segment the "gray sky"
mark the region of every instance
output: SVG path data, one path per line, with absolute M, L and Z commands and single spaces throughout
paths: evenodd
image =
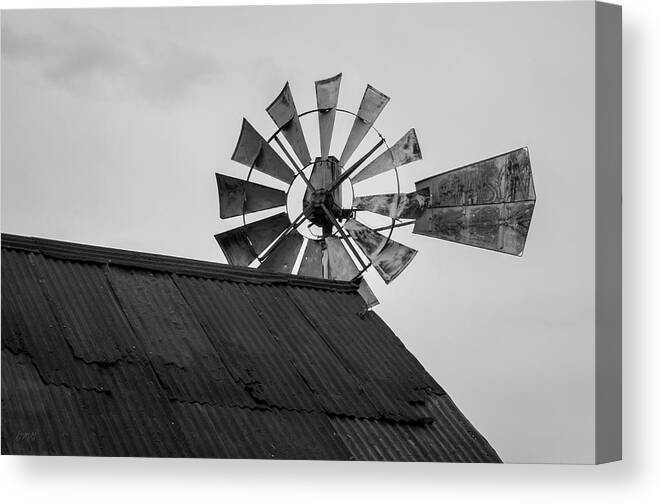
M 22 11 L 2 12 L 2 231 L 57 239 L 217 261 L 223 260 L 212 234 L 237 226 L 237 221 L 219 221 L 215 171 L 244 177 L 247 169 L 229 160 L 244 116 L 266 137 L 275 129 L 264 109 L 289 80 L 299 111 L 315 108 L 314 81 L 343 71 L 339 107 L 355 110 L 368 82 L 392 98 L 376 124 L 391 143 L 415 126 L 425 159 L 400 170 L 403 191 L 413 190 L 415 180 L 522 146 L 529 146 L 538 200 L 524 256 L 519 258 L 414 235 L 406 228 L 395 231 L 393 238 L 420 251 L 410 267 L 388 287 L 372 270 L 366 276 L 381 302 L 377 310 L 507 462 L 591 462 L 594 451 L 594 49 L 593 2 L 534 4 L 474 4 L 105 10 Z M 393 191 L 392 179 L 386 175 L 357 186 L 360 194 Z M 352 121 L 339 117 L 332 150 L 338 155 Z M 313 155 L 318 152 L 317 123 L 312 115 L 303 123 Z

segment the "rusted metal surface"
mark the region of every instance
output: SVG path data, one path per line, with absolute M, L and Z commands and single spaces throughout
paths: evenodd
M 201 327 L 190 306 L 183 297 L 170 275 L 163 273 L 144 274 L 138 271 L 111 267 L 108 277 L 121 306 L 122 310 L 134 331 L 140 334 L 140 344 L 148 356 L 155 373 L 170 399 L 181 401 L 195 401 L 220 404 L 228 406 L 254 403 L 234 380 L 217 350 Z
M 356 285 L 286 276 L 256 270 L 146 254 L 2 235 L 2 454 L 323 459 L 443 460 L 498 461 L 497 456 L 449 400 L 442 389 L 375 313 L 367 311 Z
M 396 219 L 416 219 L 420 217 L 429 204 L 429 189 L 407 193 L 397 193 L 363 196 L 358 196 L 354 198 L 353 207 L 358 210 L 364 210 Z
M 495 203 L 507 203 L 532 200 L 536 199 L 529 156 L 527 147 L 516 150 L 456 169 L 416 182 L 416 190 L 427 188 L 431 191 L 431 207 L 447 207 L 467 205 L 481 205 Z
M 383 249 L 373 261 L 373 265 L 379 274 L 387 284 L 394 280 L 410 263 L 418 252 L 416 250 L 401 244 L 393 240 L 389 240 Z
M 196 455 L 183 440 L 179 426 L 172 413 L 171 403 L 160 388 L 148 365 L 139 362 L 131 363 L 120 361 L 106 367 L 102 373 L 110 377 L 105 393 L 78 388 L 71 384 L 54 384 L 43 380 L 43 366 L 35 366 L 33 359 L 27 353 L 13 353 L 3 346 L 2 355 L 2 453 L 32 455 L 189 457 Z M 86 364 L 91 377 L 102 372 L 92 364 Z
M 329 210 L 326 206 L 322 205 L 322 207 L 329 219 L 333 224 L 333 226 L 337 231 L 340 237 L 344 240 L 343 242 L 351 252 L 353 256 L 357 261 L 362 271 L 363 271 L 368 267 L 363 260 L 356 250 L 343 227 Z
M 358 292 L 361 296 L 365 302 L 367 308 L 371 308 L 379 304 L 379 301 L 372 290 L 367 282 L 363 276 L 360 280 Z
M 420 219 L 416 221 L 413 232 L 418 234 L 515 255 L 522 255 L 534 208 L 534 201 L 520 201 L 513 203 L 506 203 L 428 208 Z
M 443 390 L 429 375 L 415 358 L 409 354 L 406 358 L 402 353 L 401 343 L 382 319 L 372 311 L 365 312 L 363 299 L 342 295 L 327 298 L 317 295 L 314 291 L 296 288 L 289 292 L 290 296 L 306 314 L 318 333 L 343 363 L 345 367 L 362 385 L 364 393 L 380 412 L 388 412 L 387 417 L 393 420 L 403 420 L 407 418 L 416 423 L 426 422 L 430 415 L 413 404 L 426 401 L 427 393 L 444 394 Z M 408 416 L 414 410 L 414 415 Z
M 358 422 L 348 418 L 337 418 L 332 420 L 333 426 L 350 450 L 352 457 L 358 460 L 385 461 L 439 461 L 468 463 L 501 462 L 496 452 L 471 424 L 461 414 L 457 415 L 457 407 L 447 395 L 432 396 L 421 409 L 435 419 L 432 423 L 424 425 L 370 422 Z M 465 442 L 466 437 L 472 439 L 470 443 Z M 446 421 L 437 421 L 441 417 Z
M 303 237 L 297 231 L 293 231 L 271 252 L 268 255 L 264 261 L 260 264 L 259 268 L 268 271 L 288 274 L 292 272 L 303 242 Z
M 298 275 L 317 278 L 323 278 L 322 255 L 322 240 L 308 240 L 306 246 L 298 273 Z
M 48 294 L 42 287 L 41 276 L 35 266 L 35 255 L 3 248 L 1 267 L 2 271 L 2 348 L 16 354 L 27 354 L 35 365 L 42 370 L 41 376 L 44 381 L 58 386 L 67 384 L 76 386 L 81 389 L 101 392 L 109 387 L 111 378 L 105 373 L 90 373 L 84 359 L 91 357 L 90 361 L 111 362 L 116 359 L 119 352 L 106 342 L 102 347 L 105 351 L 100 350 L 94 354 L 77 342 L 76 334 L 63 330 L 49 301 Z M 107 324 L 112 327 L 113 332 L 125 329 L 127 325 L 124 320 L 108 317 Z M 127 346 L 125 340 L 116 342 L 123 350 Z M 136 344 L 132 341 L 128 341 L 129 348 Z M 74 348 L 75 354 L 68 349 Z
M 353 279 L 360 273 L 351 257 L 344 247 L 340 238 L 334 237 L 326 237 L 325 242 L 326 247 L 323 252 L 322 263 L 324 270 L 324 277 L 333 280 L 343 280 L 348 281 Z
M 216 235 L 214 235 L 227 260 L 231 265 L 247 266 L 273 242 L 283 231 L 289 227 L 290 223 L 289 216 L 284 212 Z
M 300 376 L 289 354 L 285 352 L 270 332 L 267 325 L 256 313 L 248 298 L 254 284 L 241 284 L 233 282 L 213 280 L 191 276 L 177 276 L 173 279 L 200 322 L 213 345 L 219 349 L 229 370 L 234 378 L 251 397 L 260 404 L 274 404 L 287 408 L 308 411 L 321 411 L 310 390 Z M 263 273 L 259 270 L 251 270 L 258 274 Z M 243 289 L 241 285 L 247 285 L 248 289 Z
M 286 193 L 280 190 L 240 179 L 216 173 L 216 177 L 219 196 L 220 218 L 228 218 L 244 214 L 258 211 L 286 205 L 287 197 Z
M 302 224 L 305 220 L 305 214 L 303 211 L 300 215 L 295 218 L 295 220 L 288 225 L 284 232 L 279 235 L 276 240 L 272 242 L 270 246 L 266 248 L 264 252 L 260 254 L 259 261 L 263 262 L 270 253 L 274 251 L 277 246 L 282 242 Z
M 333 289 L 340 292 L 355 292 L 356 286 L 350 282 L 323 280 L 261 271 L 251 268 L 230 265 L 223 263 L 204 261 L 126 250 L 73 243 L 47 239 L 13 235 L 2 233 L 2 245 L 8 255 L 17 252 L 28 255 L 32 254 L 55 260 L 62 260 L 64 265 L 71 262 L 72 266 L 90 265 L 107 266 L 111 265 L 156 272 L 166 272 L 172 274 L 236 283 L 264 283 L 313 288 L 328 290 Z M 84 299 L 97 299 L 96 303 L 102 307 L 103 303 L 91 293 L 86 293 Z M 91 273 L 83 281 L 94 281 L 97 287 L 101 287 Z M 72 289 L 80 289 L 83 287 L 73 286 Z
M 383 249 L 387 242 L 388 238 L 375 231 L 359 222 L 354 219 L 348 219 L 345 223 L 345 229 L 350 236 L 355 240 L 366 255 L 371 259 L 372 259 Z
M 243 120 L 240 136 L 231 159 L 289 184 L 293 181 L 295 175 L 293 171 L 246 119 Z
M 399 140 L 387 150 L 383 152 L 351 179 L 354 184 L 358 183 L 378 175 L 415 161 L 422 159 L 421 151 L 418 142 L 415 130 L 411 129 Z
M 321 158 L 326 159 L 329 153 L 333 130 L 340 86 L 342 74 L 341 73 L 333 77 L 315 82 L 315 86 L 319 121 Z
M 305 382 L 308 383 L 321 410 L 330 414 L 349 414 L 361 417 L 376 417 L 380 411 L 365 392 L 365 384 L 347 367 L 347 363 L 329 344 L 324 334 L 317 326 L 308 309 L 297 303 L 288 290 L 275 289 L 267 285 L 262 285 L 250 290 L 249 301 L 274 338 L 279 342 L 281 351 L 287 354 Z M 354 305 L 356 312 L 353 317 L 358 317 L 358 311 L 365 309 L 361 296 L 354 296 Z M 323 318 L 328 319 L 338 315 L 328 311 Z
M 372 126 L 390 99 L 390 98 L 370 85 L 368 85 L 361 101 L 357 115 L 347 140 L 340 158 L 340 165 L 345 166 Z
M 340 185 L 348 178 L 375 152 L 379 147 L 385 143 L 385 139 L 381 138 L 373 147 L 354 163 L 350 167 L 343 171 L 339 177 L 335 178 L 333 182 L 327 190 L 332 190 Z
M 290 90 L 289 83 L 286 83 L 283 89 L 276 99 L 267 107 L 266 111 L 275 123 L 277 127 L 282 129 L 282 132 L 299 160 L 304 167 L 308 165 L 311 160 L 310 155 L 292 95 Z
M 337 436 L 325 414 L 303 412 L 272 408 L 254 409 L 228 408 L 211 405 L 178 403 L 173 406 L 175 418 L 182 421 L 182 431 L 185 441 L 197 457 L 212 458 L 300 460 L 346 460 L 350 457 L 345 447 L 336 441 Z
M 523 148 L 462 167 L 416 182 L 416 190 L 430 190 L 430 206 L 416 222 L 413 232 L 419 234 L 514 255 L 522 255 L 524 248 L 536 199 L 528 149 Z
M 62 327 L 62 335 L 75 357 L 87 362 L 96 362 L 102 365 L 110 364 L 124 357 L 134 358 L 136 354 L 136 341 L 132 338 L 130 329 L 113 294 L 105 272 L 100 268 L 90 268 L 78 262 L 63 260 L 50 260 L 39 254 L 34 254 L 29 261 L 46 297 L 49 301 L 55 314 Z
M 369 257 L 376 270 L 386 283 L 389 283 L 397 277 L 410 263 L 417 253 L 417 251 L 384 236 L 368 227 L 353 219 L 348 219 L 345 224 L 345 229 L 356 242 L 364 253 Z

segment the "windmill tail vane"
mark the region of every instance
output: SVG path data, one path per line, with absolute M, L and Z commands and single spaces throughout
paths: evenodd
M 393 228 L 411 225 L 413 233 L 508 254 L 522 255 L 536 200 L 528 151 L 525 147 L 426 178 L 415 183 L 415 191 L 400 192 L 398 170 L 423 158 L 415 129 L 410 129 L 390 147 L 374 125 L 391 98 L 368 84 L 356 113 L 337 108 L 342 73 L 333 77 L 315 82 L 317 109 L 298 113 L 288 82 L 266 110 L 278 130 L 267 140 L 244 118 L 232 159 L 248 168 L 245 180 L 216 173 L 221 219 L 242 216 L 243 225 L 216 235 L 216 239 L 228 262 L 240 266 L 254 266 L 265 271 L 295 274 L 333 280 L 361 280 L 360 289 L 372 299 L 373 295 L 361 275 L 372 265 L 386 283 L 392 282 L 411 262 L 418 251 L 391 239 Z M 387 172 L 394 172 L 398 184 L 393 193 L 355 196 L 354 187 Z M 353 123 L 338 159 L 330 152 L 337 112 L 353 117 Z M 318 118 L 320 154 L 312 160 L 300 118 L 316 111 Z M 292 218 L 287 211 L 291 188 L 298 177 L 305 186 L 301 212 Z M 286 191 L 251 181 L 254 169 L 289 186 Z M 370 131 L 374 131 L 380 139 L 358 159 L 354 156 Z M 283 212 L 248 223 L 245 217 L 252 213 L 282 207 Z M 360 217 L 366 212 L 391 221 L 388 225 L 370 227 Z M 343 191 L 349 182 L 353 200 L 349 208 L 343 208 Z M 300 232 L 304 225 L 319 232 L 307 237 Z M 292 153 L 284 146 L 283 137 Z

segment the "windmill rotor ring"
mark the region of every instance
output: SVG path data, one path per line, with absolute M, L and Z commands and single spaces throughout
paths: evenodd
M 300 173 L 296 173 L 294 178 L 285 191 L 287 195 L 287 201 L 285 205 L 287 213 L 290 214 L 289 201 L 289 193 L 296 179 L 300 177 Z M 382 141 L 387 150 L 389 145 L 384 135 L 372 124 L 370 128 Z M 396 193 L 398 196 L 401 189 L 401 184 L 398 170 L 396 166 L 392 171 L 394 172 L 396 184 Z M 297 115 L 299 119 L 313 113 L 322 111 L 324 110 L 319 108 L 309 109 Z M 390 239 L 397 222 L 396 218 L 390 218 L 391 222 L 389 226 L 387 239 Z M 281 132 L 284 127 L 278 127 L 275 131 L 266 141 L 271 144 Z M 355 118 L 359 117 L 355 113 L 346 109 L 336 108 L 336 111 L 346 114 Z M 351 189 L 351 202 L 355 197 L 355 192 L 354 185 L 351 179 L 347 178 L 348 185 Z M 244 202 L 242 215 L 243 225 L 247 225 L 245 202 L 246 197 L 244 188 Z M 372 264 L 372 260 L 367 256 L 367 264 L 360 270 L 359 274 L 364 273 Z M 304 172 L 309 168 L 314 165 L 314 160 L 299 169 Z M 251 165 L 245 181 L 249 182 L 254 169 Z M 316 241 L 324 239 L 323 233 L 321 236 L 315 235 Z M 334 228 L 333 235 L 339 234 L 338 230 Z M 355 208 L 352 206 L 350 210 L 355 213 Z M 261 262 L 259 254 L 256 259 Z

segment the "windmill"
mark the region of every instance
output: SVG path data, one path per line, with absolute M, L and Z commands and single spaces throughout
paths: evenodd
M 412 128 L 390 146 L 374 125 L 391 98 L 368 84 L 356 113 L 337 107 L 342 73 L 333 77 L 315 82 L 317 108 L 298 114 L 288 82 L 266 110 L 278 129 L 267 140 L 244 118 L 232 160 L 249 167 L 245 180 L 216 173 L 222 219 L 241 216 L 243 221 L 241 226 L 214 236 L 228 262 L 240 266 L 255 266 L 263 271 L 286 273 L 336 280 L 360 281 L 360 289 L 369 306 L 378 303 L 361 275 L 372 265 L 387 284 L 395 279 L 412 261 L 418 251 L 391 239 L 393 228 L 412 225 L 412 233 L 514 255 L 522 255 L 535 203 L 535 195 L 528 151 L 525 147 L 430 177 L 415 183 L 415 191 L 400 192 L 398 169 L 423 158 L 416 133 Z M 292 185 L 297 179 L 306 184 L 300 211 L 294 218 L 285 211 L 249 223 L 246 215 L 279 207 L 287 209 Z M 387 172 L 395 173 L 396 191 L 384 194 L 356 196 L 353 188 Z M 353 123 L 338 159 L 329 152 L 337 113 L 353 116 Z M 312 160 L 300 119 L 316 112 L 318 117 L 320 154 Z M 289 186 L 284 190 L 250 181 L 255 170 Z M 360 218 L 367 212 L 389 220 L 387 225 L 372 228 Z M 356 152 L 371 131 L 379 140 L 356 160 Z M 343 204 L 343 189 L 351 189 L 352 197 L 348 206 Z M 306 227 L 317 231 L 307 238 L 298 230 Z

